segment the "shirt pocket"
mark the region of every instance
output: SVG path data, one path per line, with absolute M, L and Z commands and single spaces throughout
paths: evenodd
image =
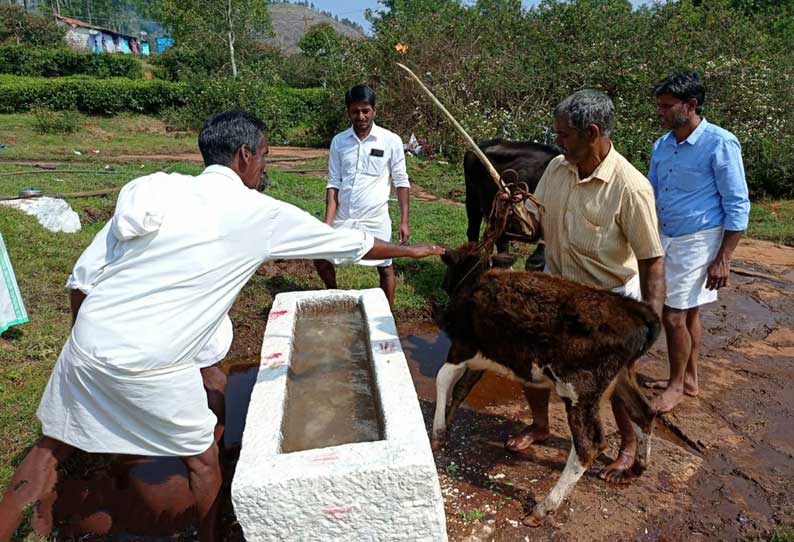
M 565 215 L 566 228 L 568 232 L 568 243 L 579 253 L 593 257 L 597 256 L 603 244 L 605 236 L 606 228 L 599 225 L 595 224 L 583 214 L 576 214 L 571 211 L 567 211 Z
M 378 156 L 370 155 L 364 158 L 362 172 L 366 175 L 375 176 L 377 177 L 381 175 L 385 169 L 387 163 L 387 159 L 384 152 L 384 156 Z
M 705 168 L 687 167 L 680 167 L 676 173 L 670 177 L 670 185 L 677 190 L 688 192 L 696 191 L 703 183 L 704 179 L 710 176 L 711 172 Z

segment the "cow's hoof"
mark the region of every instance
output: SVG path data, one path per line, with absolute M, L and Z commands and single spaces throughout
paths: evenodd
M 432 439 L 431 440 L 431 447 L 432 451 L 437 452 L 441 450 L 444 446 L 445 439 L 441 438 L 434 438 Z
M 522 519 L 522 523 L 527 526 L 532 527 L 540 527 L 543 523 L 543 519 L 530 514 L 526 516 Z

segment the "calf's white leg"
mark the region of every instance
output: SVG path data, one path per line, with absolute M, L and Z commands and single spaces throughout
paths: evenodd
M 580 460 L 574 446 L 572 445 L 566 465 L 558 481 L 547 496 L 541 502 L 536 505 L 531 514 L 525 517 L 523 521 L 524 524 L 535 527 L 540 525 L 545 517 L 551 512 L 555 511 L 559 506 L 564 498 L 568 496 L 575 485 L 587 469 Z
M 431 442 L 433 449 L 437 449 L 443 442 L 447 430 L 446 423 L 446 413 L 447 405 L 451 391 L 460 378 L 465 373 L 467 366 L 466 362 L 458 364 L 445 363 L 440 370 L 436 378 L 436 407 L 433 422 Z

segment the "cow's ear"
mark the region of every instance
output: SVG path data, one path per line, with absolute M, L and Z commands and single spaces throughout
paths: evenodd
M 452 266 L 457 264 L 460 260 L 460 255 L 458 251 L 451 249 L 447 249 L 441 256 L 442 261 L 448 266 Z

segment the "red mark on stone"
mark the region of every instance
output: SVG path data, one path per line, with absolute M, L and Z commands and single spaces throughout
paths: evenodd
M 282 357 L 282 353 L 278 352 L 263 356 L 261 365 L 270 368 L 275 368 L 286 364 L 285 360 L 279 359 Z
M 338 519 L 339 518 L 350 513 L 354 509 L 351 507 L 338 507 L 334 508 L 323 509 L 322 512 L 327 515 L 331 516 Z
M 378 344 L 378 351 L 385 353 L 393 353 L 396 349 L 396 344 L 392 341 L 383 341 Z
M 282 316 L 288 313 L 288 311 L 286 310 L 279 310 L 277 311 L 271 311 L 268 318 L 269 320 L 273 320 Z
M 335 461 L 339 459 L 337 455 L 335 454 L 327 454 L 329 455 L 320 456 L 313 458 L 310 459 L 311 461 L 316 462 L 330 462 Z

